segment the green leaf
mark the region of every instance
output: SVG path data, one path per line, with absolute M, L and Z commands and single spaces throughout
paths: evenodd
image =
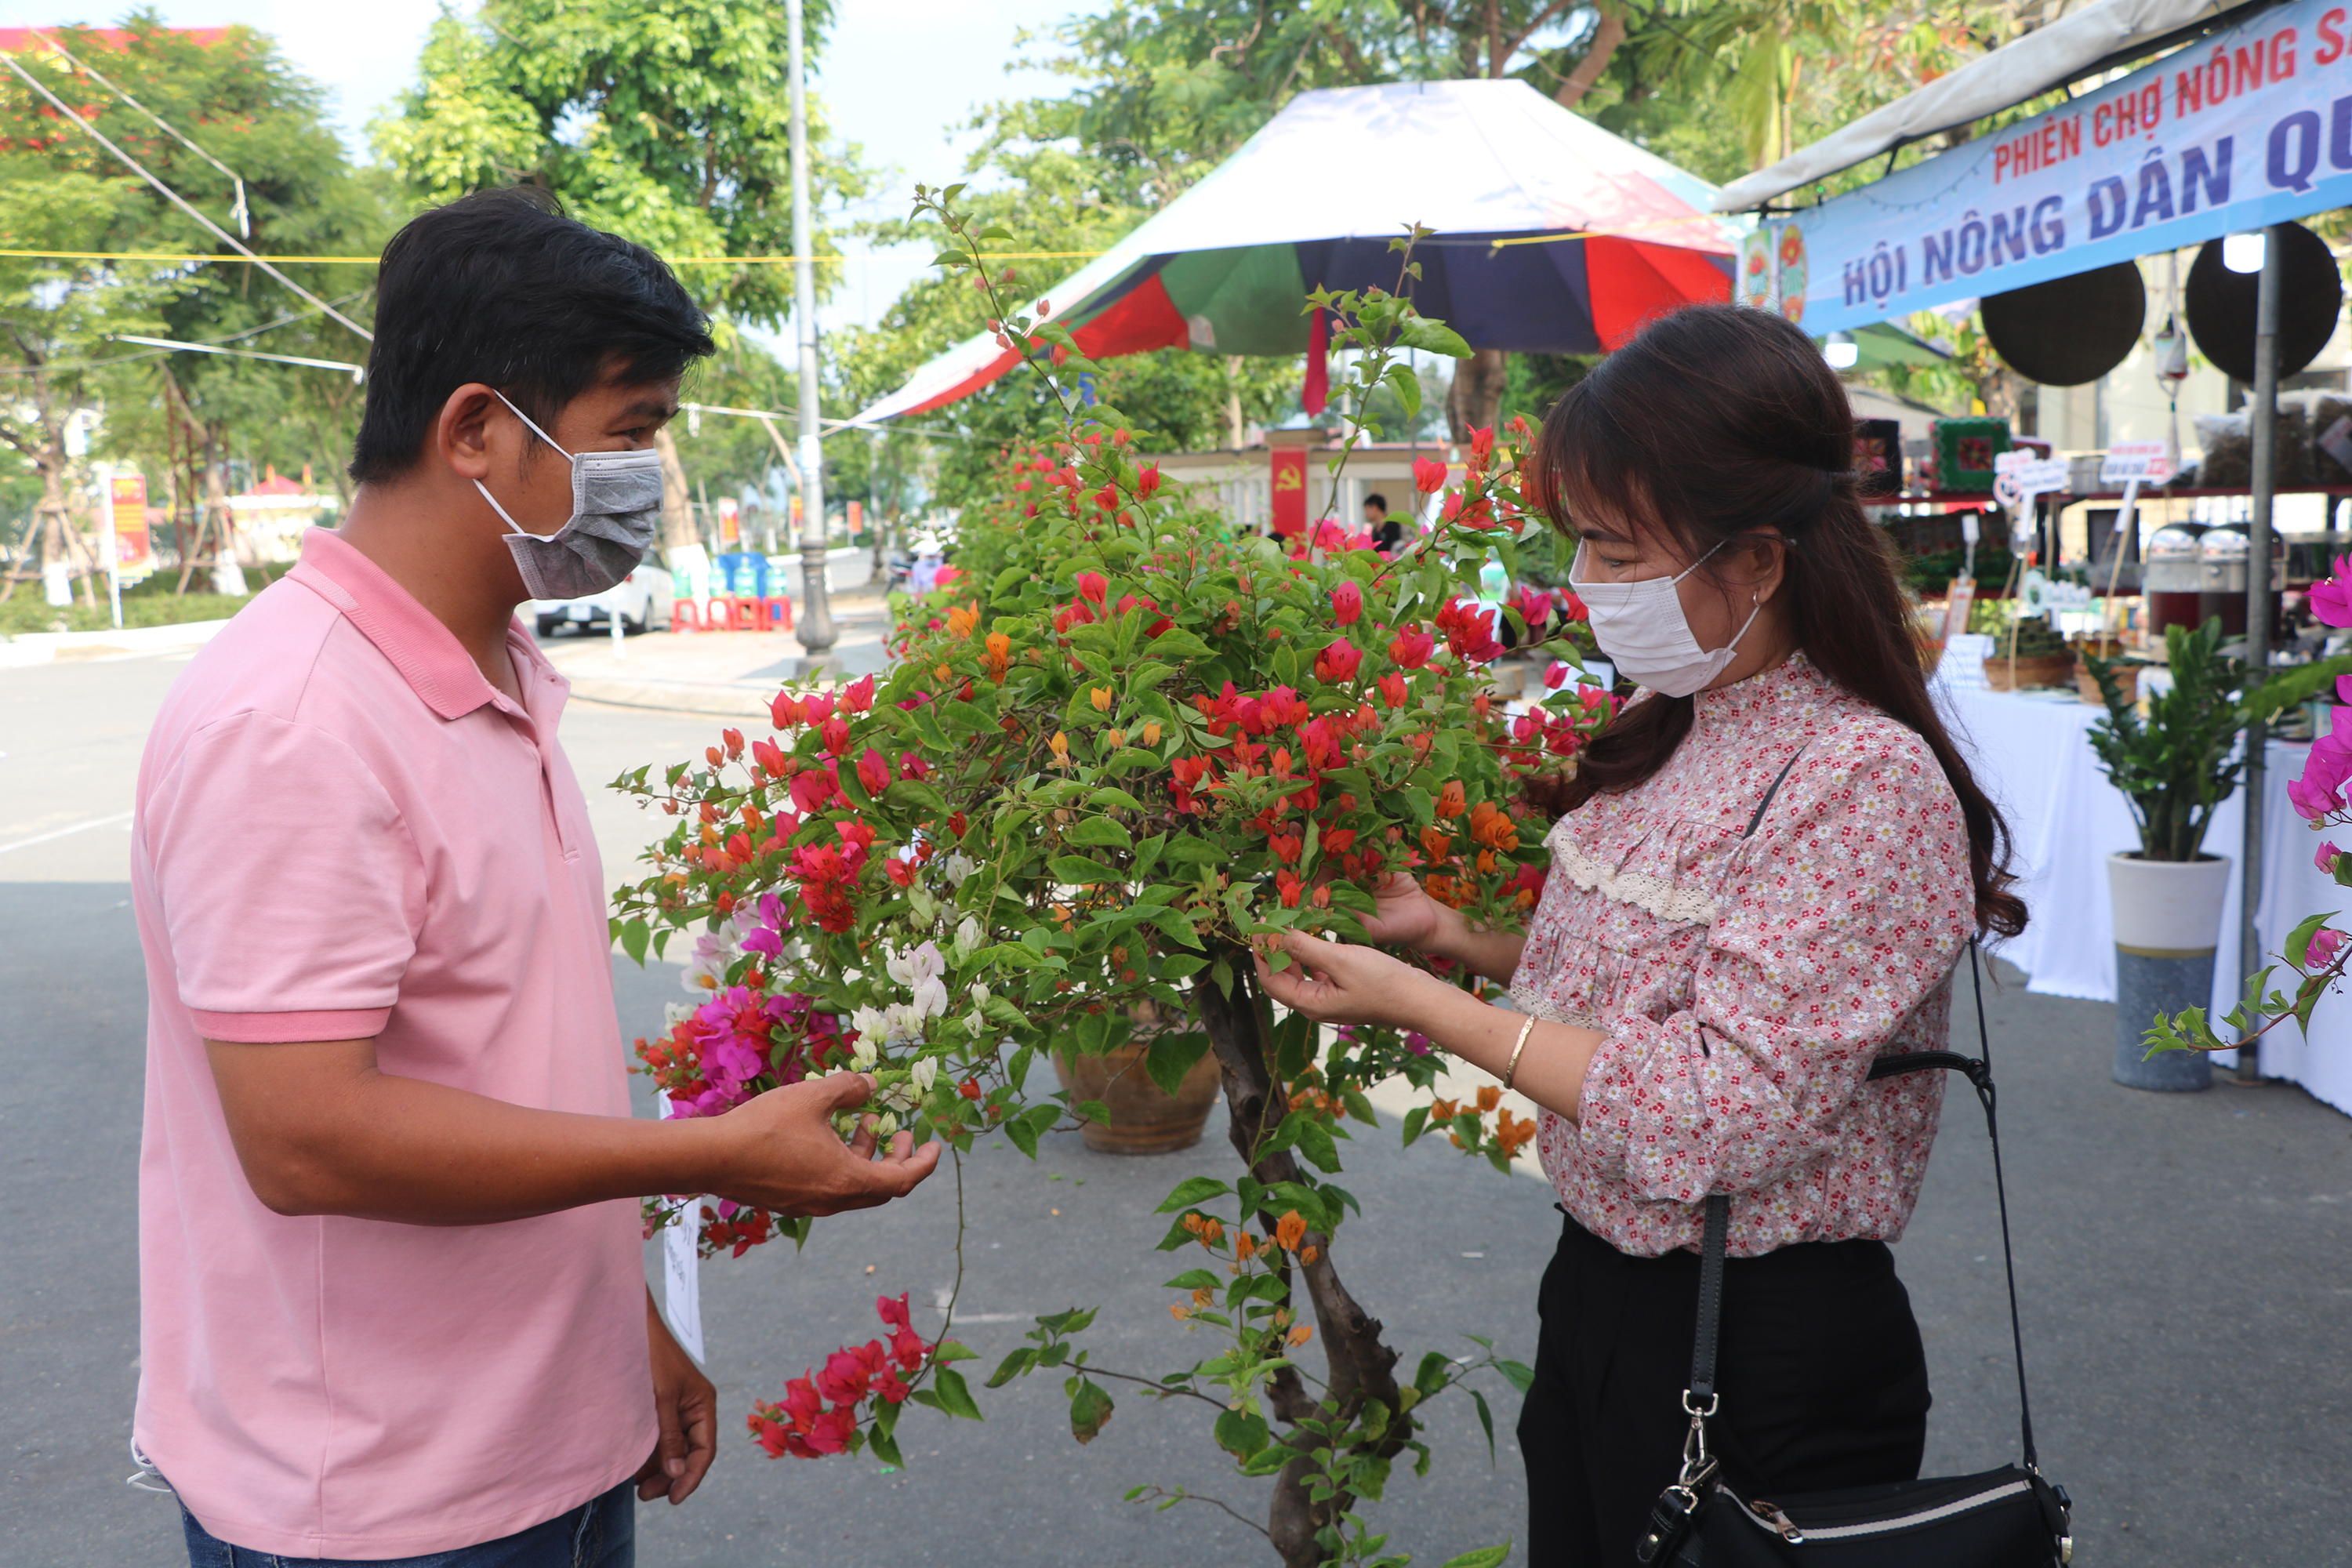
M 1534 1380 L 1534 1371 L 1526 1364 L 1508 1360 L 1497 1360 L 1495 1364 L 1497 1371 L 1515 1389 L 1524 1394 L 1530 1390 Z
M 1429 1114 L 1429 1107 L 1415 1107 L 1404 1116 L 1402 1127 L 1402 1146 L 1409 1147 L 1423 1135 Z
M 1247 1460 L 1264 1449 L 1270 1439 L 1269 1428 L 1262 1415 L 1254 1406 L 1241 1410 L 1227 1410 L 1219 1415 L 1214 1425 L 1214 1437 L 1219 1446 L 1241 1459 Z
M 1148 1075 L 1163 1092 L 1175 1097 L 1187 1076 L 1211 1047 L 1212 1041 L 1203 1031 L 1167 1032 L 1151 1038 L 1143 1062 Z
M 1134 842 L 1131 832 L 1114 819 L 1103 816 L 1084 818 L 1064 834 L 1065 842 L 1074 846 L 1111 847 L 1121 850 L 1132 849 Z
M 1300 1128 L 1297 1139 L 1297 1149 L 1318 1169 L 1328 1174 L 1337 1174 L 1342 1168 L 1331 1131 L 1321 1121 L 1309 1118 Z
M 1163 1288 L 1181 1290 L 1214 1289 L 1220 1284 L 1217 1277 L 1206 1268 L 1194 1268 L 1166 1282 Z
M 1003 1126 L 1005 1135 L 1024 1154 L 1034 1160 L 1036 1156 L 1039 1134 L 1037 1130 L 1024 1116 L 1006 1120 Z
M 1472 351 L 1462 337 L 1441 321 L 1416 316 L 1402 323 L 1396 340 L 1396 345 L 1462 360 L 1470 357 Z
M 952 808 L 936 787 L 924 781 L 913 779 L 900 779 L 888 785 L 884 794 L 885 803 L 903 811 L 923 810 L 937 817 L 946 817 Z
M 1443 1564 L 1441 1568 L 1497 1568 L 1508 1559 L 1512 1550 L 1512 1542 L 1507 1542 L 1499 1546 L 1479 1549 L 1455 1556 Z
M 1489 1446 L 1490 1460 L 1494 1458 L 1496 1451 L 1495 1445 L 1494 1424 L 1491 1411 L 1482 1392 L 1474 1387 L 1469 1390 L 1476 1413 Z
M 1069 855 L 1049 857 L 1046 868 L 1056 880 L 1066 883 L 1080 884 L 1118 882 L 1124 879 L 1124 874 L 1087 857 Z
M 2284 948 L 2284 955 L 2290 963 L 2300 971 L 2307 966 L 2310 943 L 2318 931 L 2332 917 L 2334 911 L 2324 911 L 2309 917 L 2296 926 L 2287 938 Z
M 625 951 L 633 961 L 643 967 L 650 933 L 647 922 L 641 917 L 634 917 L 623 924 L 620 932 L 620 939 Z
M 939 1396 L 940 1407 L 950 1415 L 976 1421 L 983 1419 L 962 1375 L 950 1367 L 940 1366 L 934 1371 L 934 1387 Z
M 1234 1190 L 1224 1182 L 1204 1176 L 1194 1176 L 1182 1181 L 1171 1193 L 1167 1199 L 1152 1212 L 1162 1214 L 1191 1210 L 1212 1198 L 1227 1194 Z
M 1088 1444 L 1097 1436 L 1114 1412 L 1114 1402 L 1108 1394 L 1090 1380 L 1082 1377 L 1076 1380 L 1076 1385 L 1071 1395 L 1071 1426 L 1074 1437 L 1081 1445 Z

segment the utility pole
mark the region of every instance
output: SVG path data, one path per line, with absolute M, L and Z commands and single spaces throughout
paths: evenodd
M 2285 226 L 2272 226 L 2265 233 L 2263 262 L 2258 281 L 2254 375 L 2250 426 L 2252 445 L 2246 628 L 2246 692 L 2250 696 L 2269 675 L 2273 499 L 2276 477 L 2277 339 Z M 2244 729 L 2244 818 L 2241 869 L 2240 985 L 2261 968 L 2262 944 L 2256 924 L 2262 883 L 2267 724 L 2257 717 Z M 2258 1044 L 2250 1039 L 2239 1045 L 2236 1076 L 2241 1083 L 2259 1082 Z
M 826 584 L 827 540 L 824 505 L 819 425 L 819 330 L 816 317 L 806 118 L 803 0 L 788 0 L 793 238 L 795 271 L 794 313 L 799 324 L 799 362 L 797 475 L 803 509 L 803 602 L 795 631 L 807 657 L 803 660 L 803 675 L 818 674 L 836 639 Z

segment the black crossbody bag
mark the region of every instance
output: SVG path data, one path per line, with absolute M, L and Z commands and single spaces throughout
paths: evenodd
M 2071 1499 L 2040 1471 L 2032 1435 L 1978 955 L 1971 940 L 1970 959 L 1982 1056 L 1975 1059 L 1948 1050 L 1882 1057 L 1869 1069 L 1872 1080 L 1925 1070 L 1957 1070 L 1971 1082 L 1987 1117 L 2000 1213 L 2020 1398 L 2022 1463 L 1975 1475 L 1801 1494 L 1760 1491 L 1726 1472 L 1707 1447 L 1706 1421 L 1719 1409 L 1715 1376 L 1730 1200 L 1720 1194 L 1706 1197 L 1693 1371 L 1682 1402 L 1691 1419 L 1678 1479 L 1660 1495 L 1634 1554 L 1645 1568 L 2052 1568 L 2072 1560 Z

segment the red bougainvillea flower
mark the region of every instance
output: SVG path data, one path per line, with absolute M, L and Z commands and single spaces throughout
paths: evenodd
M 1402 675 L 1393 671 L 1381 677 L 1378 686 L 1386 705 L 1392 710 L 1404 706 L 1409 698 L 1409 688 Z
M 876 689 L 876 678 L 870 674 L 844 689 L 841 694 L 841 701 L 844 710 L 852 714 L 863 713 L 872 709 Z
M 1544 684 L 1548 689 L 1555 690 L 1559 689 L 1574 671 L 1564 662 L 1555 661 L 1547 669 L 1544 676 Z
M 869 795 L 881 794 L 892 780 L 892 771 L 888 761 L 878 749 L 869 747 L 856 763 L 857 778 Z
M 771 702 L 772 723 L 775 729 L 783 730 L 795 727 L 805 721 L 805 712 L 803 701 L 788 693 L 779 693 Z
M 1433 494 L 1444 488 L 1448 466 L 1443 461 L 1416 458 L 1413 463 L 1413 477 L 1416 490 L 1423 494 Z
M 912 886 L 916 877 L 916 869 L 913 862 L 898 858 L 889 858 L 883 862 L 886 875 L 894 885 L 902 889 Z
M 1391 660 L 1402 669 L 1417 669 L 1426 665 L 1436 645 L 1435 637 L 1417 627 L 1403 629 L 1391 640 L 1389 649 Z
M 1077 591 L 1080 597 L 1097 606 L 1105 605 L 1108 585 L 1108 579 L 1101 574 L 1088 572 L 1079 574 L 1077 579 Z
M 1325 830 L 1320 836 L 1319 847 L 1323 854 L 1343 854 L 1352 847 L 1358 836 L 1354 829 L 1342 827 Z
M 1136 492 L 1139 497 L 1148 498 L 1154 494 L 1159 487 L 1161 478 L 1160 470 L 1155 465 L 1145 467 L 1139 471 L 1135 487 Z
M 1360 653 L 1346 638 L 1331 642 L 1318 657 L 1314 668 L 1317 678 L 1327 684 L 1342 684 L 1354 679 L 1360 663 Z
M 845 721 L 837 717 L 826 720 L 822 727 L 824 748 L 831 755 L 837 758 L 847 756 L 851 742 L 851 732 Z
M 1119 503 L 1119 495 L 1115 486 L 1106 485 L 1094 498 L 1098 508 L 1103 510 L 1108 511 L 1116 510 Z
M 804 722 L 814 726 L 820 726 L 834 715 L 835 700 L 831 694 L 819 692 L 807 695 L 802 701 L 805 716 Z
M 1491 458 L 1495 445 L 1495 433 L 1492 428 L 1472 429 L 1470 436 L 1469 467 L 1472 473 L 1483 473 Z
M 1297 873 L 1286 869 L 1276 871 L 1275 878 L 1279 902 L 1283 908 L 1296 909 L 1300 906 L 1303 890 L 1303 881 Z
M 1343 583 L 1332 591 L 1331 599 L 1336 624 L 1341 626 L 1350 626 L 1359 619 L 1362 612 L 1363 599 L 1360 586 L 1352 581 Z

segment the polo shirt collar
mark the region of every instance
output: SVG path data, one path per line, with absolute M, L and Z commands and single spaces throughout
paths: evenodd
M 394 665 L 423 702 L 443 720 L 456 720 L 487 704 L 512 710 L 514 707 L 487 679 L 452 632 L 378 565 L 331 531 L 313 527 L 305 532 L 299 563 L 287 575 L 317 594 L 333 606 Z M 534 645 L 509 626 L 509 643 L 524 682 L 545 676 L 562 685 Z

